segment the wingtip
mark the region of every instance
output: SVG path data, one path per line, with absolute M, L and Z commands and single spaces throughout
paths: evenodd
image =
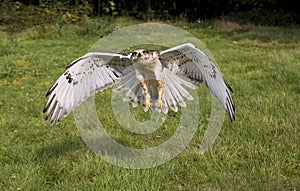
M 58 83 L 56 83 L 52 85 L 47 92 L 45 96 L 46 97 L 48 97 L 53 91 L 56 87 L 57 87 Z
M 233 104 L 227 103 L 226 103 L 224 107 L 224 108 L 226 111 L 228 115 L 231 122 L 235 121 L 235 109 Z
M 229 115 L 231 123 L 233 123 L 235 121 L 235 117 L 234 113 L 231 117 L 231 115 Z
M 43 109 L 43 113 L 46 113 L 47 110 L 46 105 Z
M 228 89 L 233 93 L 233 90 L 229 84 L 224 78 L 223 80 Z
M 56 94 L 55 94 L 53 95 L 52 96 L 52 97 L 48 99 L 48 100 L 44 108 L 43 109 L 43 113 L 47 113 L 45 112 L 48 111 L 49 108 L 53 101 L 56 96 Z

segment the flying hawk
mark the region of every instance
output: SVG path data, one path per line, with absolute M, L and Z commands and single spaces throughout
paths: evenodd
M 200 83 L 204 82 L 213 95 L 217 98 L 228 114 L 231 121 L 235 119 L 235 114 L 234 104 L 230 92 L 232 90 L 219 71 L 207 55 L 192 44 L 187 43 L 163 51 L 139 49 L 127 54 L 96 52 L 90 52 L 72 62 L 67 69 L 50 88 L 46 94 L 49 98 L 44 108 L 45 120 L 47 120 L 51 117 L 50 124 L 57 123 L 93 94 L 110 87 L 117 83 L 121 84 L 113 91 L 117 92 L 126 91 L 123 101 L 127 102 L 131 102 L 133 107 L 143 104 L 144 112 L 149 110 L 160 112 L 167 113 L 169 108 L 177 113 L 178 106 L 186 107 L 185 99 L 190 100 L 194 99 L 185 88 L 186 87 L 193 89 L 197 87 L 190 81 Z

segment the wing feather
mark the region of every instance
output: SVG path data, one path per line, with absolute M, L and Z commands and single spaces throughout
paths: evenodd
M 168 49 L 164 51 L 161 51 L 160 58 L 162 61 L 163 65 L 173 72 L 179 75 L 184 76 L 188 78 L 193 81 L 201 83 L 204 82 L 213 95 L 217 98 L 227 112 L 229 116 L 231 121 L 235 121 L 235 110 L 233 101 L 230 93 L 228 90 L 232 91 L 232 90 L 228 83 L 224 79 L 219 71 L 214 64 L 206 54 L 194 46 L 193 44 L 187 43 Z
M 178 109 L 177 104 L 169 88 L 165 88 L 164 94 L 165 100 L 168 106 L 175 112 L 177 112 Z
M 67 69 L 49 89 L 46 94 L 49 98 L 45 106 L 43 111 L 45 114 L 45 120 L 50 119 L 51 126 L 54 122 L 59 122 L 62 118 L 66 116 L 80 104 L 93 94 L 96 92 L 101 91 L 109 87 L 118 82 L 120 77 L 132 71 L 130 55 L 126 55 L 110 53 L 90 52 L 72 62 L 67 68 Z

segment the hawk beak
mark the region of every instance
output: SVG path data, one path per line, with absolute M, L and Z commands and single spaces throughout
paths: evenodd
M 137 57 L 141 57 L 142 56 L 141 52 L 138 52 Z

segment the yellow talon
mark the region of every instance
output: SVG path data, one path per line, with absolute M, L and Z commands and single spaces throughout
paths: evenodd
M 146 109 L 149 109 L 150 107 L 150 100 L 146 99 Z
M 161 99 L 156 102 L 158 102 L 158 106 L 161 110 L 162 106 L 162 100 Z

